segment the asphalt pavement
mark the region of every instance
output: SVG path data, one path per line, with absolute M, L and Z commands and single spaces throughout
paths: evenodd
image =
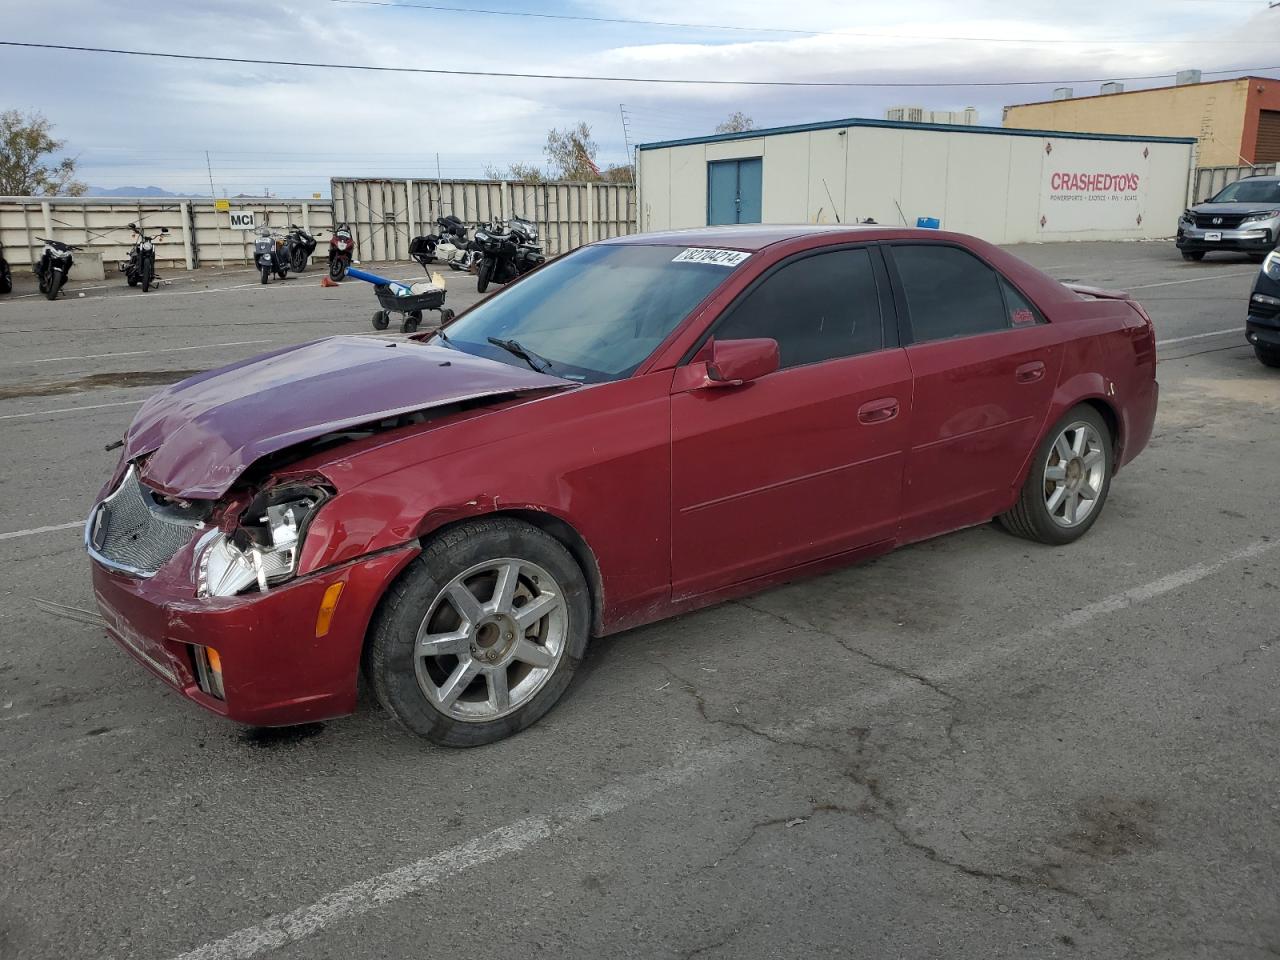
M 1160 345 L 1161 409 L 1151 447 L 1116 478 L 1104 515 L 1086 538 L 1068 548 L 1037 547 L 986 525 L 902 550 L 876 561 L 596 642 L 570 695 L 529 732 L 484 749 L 449 752 L 412 739 L 366 700 L 356 717 L 284 731 L 246 730 L 207 715 L 168 691 L 100 635 L 78 528 L 116 455 L 105 451 L 156 385 L 291 342 L 337 333 L 372 334 L 373 291 L 356 282 L 321 289 L 316 271 L 262 288 L 249 271 L 177 273 L 145 296 L 116 279 L 70 286 L 65 298 L 0 297 L 0 761 L 0 958 L 307 958 L 405 957 L 872 958 L 1122 957 L 1245 960 L 1280 955 L 1280 539 L 1275 473 L 1280 460 L 1280 372 L 1260 367 L 1242 338 L 1244 309 L 1256 266 L 1243 258 L 1184 263 L 1168 243 L 1026 245 L 1013 251 L 1060 278 L 1131 290 L 1152 312 Z M 475 301 L 472 277 L 447 276 L 454 309 Z M 401 278 L 422 272 L 404 264 L 375 268 Z

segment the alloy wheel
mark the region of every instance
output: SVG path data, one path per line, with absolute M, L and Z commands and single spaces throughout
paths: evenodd
M 435 708 L 454 719 L 470 722 L 488 722 L 510 714 L 532 699 L 553 674 L 566 649 L 568 620 L 563 590 L 550 574 L 539 565 L 512 557 L 486 561 L 459 574 L 440 591 L 423 619 L 415 639 L 414 664 L 419 687 Z
M 1043 486 L 1045 505 L 1051 519 L 1062 527 L 1074 527 L 1084 522 L 1097 506 L 1104 486 L 1107 464 L 1103 438 L 1093 426 L 1083 421 L 1075 421 L 1064 428 L 1055 440 L 1046 462 L 1043 477 Z

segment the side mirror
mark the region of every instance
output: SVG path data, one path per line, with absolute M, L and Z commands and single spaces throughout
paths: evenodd
M 166 227 L 161 227 L 159 231 L 163 234 L 167 234 L 171 231 Z
M 137 232 L 137 228 L 136 224 L 131 222 L 126 225 L 131 231 Z
M 710 357 L 706 361 L 706 374 L 704 386 L 711 387 L 738 386 L 779 370 L 779 349 L 777 340 L 766 338 L 736 340 L 710 341 Z

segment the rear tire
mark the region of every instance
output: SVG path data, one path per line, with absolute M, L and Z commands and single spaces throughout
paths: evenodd
M 405 314 L 400 327 L 400 332 L 405 333 L 412 333 L 417 332 L 422 318 L 421 312 L 415 311 Z
M 477 293 L 485 293 L 492 279 L 496 266 L 496 262 L 494 258 L 490 257 L 485 257 L 480 264 L 477 275 Z
M 9 294 L 12 290 L 12 280 L 10 267 L 6 261 L 0 259 L 0 294 Z
M 1205 251 L 1183 251 L 1182 254 L 1183 261 L 1202 261 L 1205 255 Z
M 453 747 L 471 747 L 498 741 L 527 727 L 544 715 L 566 691 L 585 653 L 590 627 L 590 603 L 586 580 L 569 551 L 550 535 L 521 521 L 494 518 L 466 522 L 430 540 L 423 551 L 388 590 L 373 621 L 363 666 L 379 701 L 405 728 L 438 744 Z M 433 641 L 430 653 L 422 653 L 419 634 Z
M 390 316 L 388 312 L 384 310 L 379 310 L 374 313 L 372 319 L 372 324 L 375 330 L 384 330 L 388 328 L 389 324 Z
M 1280 368 L 1280 348 L 1273 348 L 1264 346 L 1259 344 L 1254 344 L 1255 355 L 1259 362 L 1265 366 L 1272 368 Z
M 1106 423 L 1095 408 L 1086 403 L 1070 410 L 1047 434 L 1037 450 L 1021 492 L 1013 508 L 999 517 L 1001 524 L 1014 535 L 1052 545 L 1062 545 L 1073 542 L 1088 531 L 1101 513 L 1108 495 L 1113 468 L 1114 440 Z

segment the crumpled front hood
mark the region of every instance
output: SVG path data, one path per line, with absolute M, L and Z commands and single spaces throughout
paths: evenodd
M 571 381 L 453 350 L 410 341 L 389 341 L 343 335 L 283 349 L 181 381 L 152 396 L 139 411 L 125 437 L 125 457 L 130 460 L 151 453 L 141 473 L 147 484 L 169 495 L 193 499 L 220 498 L 246 468 L 262 457 L 323 435 L 386 418 L 481 397 L 578 386 Z

